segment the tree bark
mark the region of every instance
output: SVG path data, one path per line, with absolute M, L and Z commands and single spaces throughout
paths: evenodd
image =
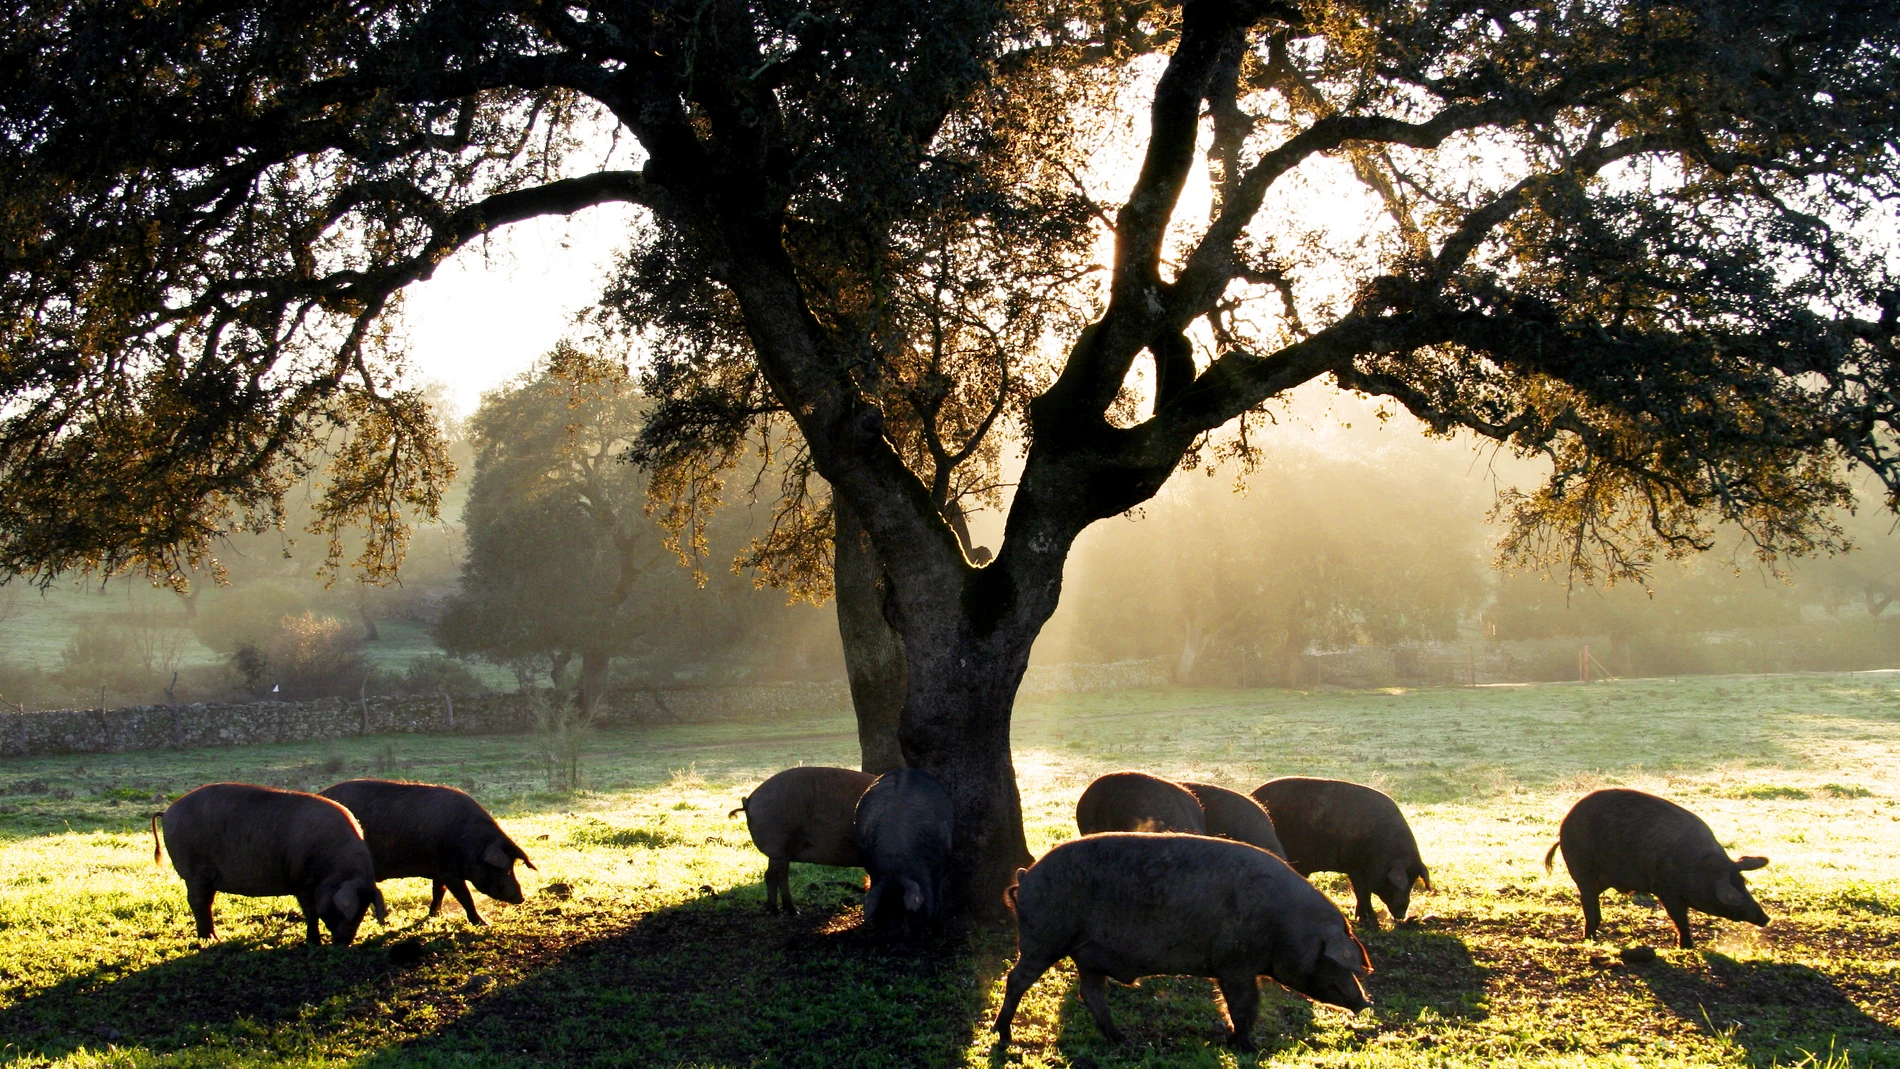
M 947 901 L 952 909 L 986 918 L 1004 914 L 1003 893 L 1017 869 L 1033 862 L 1024 837 L 1020 800 L 1010 745 L 1010 724 L 1015 694 L 1027 665 L 1035 629 L 1009 631 L 980 639 L 970 633 L 968 615 L 960 614 L 953 620 L 934 621 L 938 626 L 910 626 L 905 634 L 909 686 L 899 734 L 906 763 L 930 773 L 946 787 L 955 807 L 952 880 Z
M 856 514 L 841 495 L 834 495 L 834 589 L 839 630 L 858 728 L 862 770 L 876 775 L 906 766 L 899 742 L 899 727 L 906 697 L 907 677 L 903 639 L 885 618 L 884 603 L 888 584 Z
M 578 699 L 583 720 L 591 720 L 597 712 L 604 697 L 607 672 L 612 658 L 602 649 L 587 649 L 582 651 L 578 690 Z

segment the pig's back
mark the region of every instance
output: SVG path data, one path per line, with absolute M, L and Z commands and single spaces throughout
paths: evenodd
M 1098 833 L 1057 846 L 1023 876 L 1017 895 L 1018 922 L 1023 938 L 1062 955 L 1099 947 L 1130 975 L 1175 974 L 1215 975 L 1232 963 L 1254 964 L 1263 944 L 1263 913 L 1276 909 L 1276 899 L 1286 891 L 1279 876 L 1305 884 L 1280 861 L 1259 848 L 1222 839 L 1174 833 Z
M 161 819 L 168 851 L 180 878 L 211 877 L 218 891 L 247 896 L 267 896 L 291 893 L 312 869 L 333 867 L 337 860 L 358 861 L 366 873 L 372 867 L 354 818 L 341 805 L 320 796 L 243 784 L 227 783 L 201 786 L 170 805 Z
M 856 808 L 860 798 L 877 777 L 853 769 L 803 766 L 782 771 L 769 778 L 746 799 L 746 817 L 749 831 L 758 849 L 770 858 L 843 867 L 861 865 L 856 836 Z
M 376 780 L 355 780 L 337 784 L 323 791 L 321 795 L 344 806 L 356 818 L 375 864 L 378 879 L 434 876 L 439 870 L 458 868 L 454 847 L 465 829 L 481 829 L 494 824 L 492 818 L 474 800 L 459 790 L 436 785 Z
M 1574 872 L 1604 887 L 1636 892 L 1673 892 L 1684 862 L 1720 848 L 1707 824 L 1689 810 L 1656 796 L 1628 789 L 1605 789 L 1586 796 L 1566 816 L 1559 830 L 1566 862 L 1582 871 Z

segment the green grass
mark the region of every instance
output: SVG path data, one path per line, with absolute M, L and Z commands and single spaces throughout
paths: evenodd
M 858 931 L 858 871 L 794 866 L 799 918 L 763 915 L 762 859 L 729 809 L 766 774 L 794 763 L 852 763 L 856 735 L 841 711 L 763 722 L 601 731 L 588 742 L 588 791 L 548 794 L 530 738 L 393 736 L 267 747 L 0 762 L 0 1061 L 27 1066 L 164 1065 L 1211 1066 L 1255 1063 L 1220 1046 L 1217 1004 L 1207 980 L 1159 977 L 1109 994 L 1132 1048 L 1108 1046 L 1078 1003 L 1067 964 L 1049 973 L 1024 1001 L 1011 1050 L 994 1050 L 985 1031 L 1014 951 L 1010 930 L 981 927 L 910 949 L 886 949 Z M 1074 798 L 1094 774 L 1129 766 L 1249 788 L 1274 774 L 1348 775 L 1392 791 L 1410 816 L 1438 889 L 1414 896 L 1415 924 L 1362 932 L 1375 964 L 1372 1011 L 1354 1016 L 1270 989 L 1257 1033 L 1261 1064 L 1316 1066 L 1900 1066 L 1900 676 L 1864 673 L 1391 692 L 1163 691 L 1025 701 L 1014 737 L 1032 850 L 1071 836 Z M 305 948 L 288 899 L 220 898 L 221 944 L 197 947 L 176 875 L 151 863 L 150 801 L 219 778 L 311 787 L 366 773 L 462 784 L 492 808 L 537 862 L 523 906 L 481 902 L 492 928 L 470 929 L 453 907 L 429 919 L 426 881 L 385 884 L 393 915 L 352 948 Z M 1654 966 L 1623 966 L 1619 946 L 1672 944 L 1668 921 L 1643 899 L 1606 900 L 1606 943 L 1584 944 L 1572 885 L 1540 864 L 1565 808 L 1586 790 L 1612 783 L 1658 791 L 1697 810 L 1731 849 L 1774 859 L 1752 882 L 1775 921 L 1766 930 L 1698 917 L 1699 950 L 1663 949 Z M 1322 875 L 1318 885 L 1349 904 L 1343 879 Z

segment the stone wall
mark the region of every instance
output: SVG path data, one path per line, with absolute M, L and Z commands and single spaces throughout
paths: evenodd
M 521 734 L 535 729 L 536 709 L 532 695 L 495 693 L 450 700 L 441 696 L 378 696 L 361 700 L 327 699 L 305 702 L 208 703 L 20 713 L 0 712 L 0 757 L 247 745 L 313 740 L 383 733 Z M 607 723 L 670 722 L 763 719 L 810 711 L 845 711 L 851 708 L 848 687 L 842 682 L 622 689 L 608 694 L 600 719 Z M 1112 690 L 1160 686 L 1167 684 L 1166 659 L 1101 665 L 1032 666 L 1021 689 L 1024 694 Z

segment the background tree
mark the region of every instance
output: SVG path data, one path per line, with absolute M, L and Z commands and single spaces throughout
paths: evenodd
M 468 546 L 460 593 L 448 603 L 434 633 L 442 646 L 454 654 L 478 654 L 498 663 L 539 655 L 550 657 L 556 682 L 563 683 L 568 662 L 578 659 L 577 692 L 582 709 L 589 713 L 599 707 L 612 657 L 633 652 L 686 623 L 692 608 L 681 602 L 677 579 L 659 529 L 645 514 L 645 474 L 619 457 L 642 421 L 641 403 L 624 366 L 563 344 L 513 385 L 489 394 L 468 423 L 476 469 L 464 515 Z
M 1145 502 L 1209 435 L 1318 378 L 1400 403 L 1440 433 L 1469 430 L 1550 462 L 1549 482 L 1506 502 L 1507 555 L 1560 557 L 1581 574 L 1637 574 L 1656 556 L 1701 551 L 1727 521 L 1767 557 L 1828 547 L 1852 462 L 1896 485 L 1891 440 L 1900 288 L 1890 276 L 1900 15 L 1883 5 L 1425 0 L 1033 6 L 982 0 L 883 0 L 817 9 L 787 1 L 224 5 L 26 0 L 0 43 L 0 246 L 8 269 L 0 290 L 0 564 L 19 572 L 141 565 L 166 576 L 230 524 L 269 517 L 319 415 L 356 430 L 322 511 L 392 533 L 440 487 L 439 443 L 376 359 L 380 318 L 402 288 L 488 228 L 617 199 L 646 205 L 684 280 L 724 300 L 772 404 L 796 425 L 812 467 L 854 511 L 888 581 L 885 616 L 903 637 L 907 686 L 899 736 L 905 760 L 941 778 L 955 800 L 961 904 L 988 910 L 1026 852 L 1008 744 L 1010 709 L 1035 636 L 1057 606 L 1067 552 L 1086 526 Z M 1068 139 L 1071 96 L 1089 70 L 1154 70 L 1139 172 L 1113 182 L 1113 249 L 1103 301 L 1021 415 L 1030 442 L 993 561 L 973 562 L 906 438 L 904 397 L 863 381 L 866 354 L 913 349 L 905 318 L 866 314 L 892 254 L 929 230 L 942 175 L 1025 166 L 1034 180 L 993 189 L 1061 189 L 1047 149 Z M 622 127 L 644 153 L 638 169 L 563 170 L 576 122 L 593 107 Z M 1310 191 L 1358 182 L 1383 208 L 1370 233 L 1330 230 Z M 1182 195 L 1198 172 L 1212 189 L 1207 219 L 1185 217 Z M 1154 369 L 1139 406 L 1128 404 L 1137 361 Z
M 732 573 L 693 575 L 674 565 L 678 545 L 647 512 L 647 473 L 624 458 L 648 408 L 623 364 L 563 344 L 517 382 L 487 395 L 467 426 L 474 453 L 474 476 L 463 515 L 468 549 L 458 593 L 448 599 L 433 630 L 443 649 L 504 664 L 545 664 L 557 685 L 576 687 L 584 711 L 597 709 L 617 659 L 633 678 L 661 670 L 669 680 L 680 668 L 721 658 L 735 670 L 756 669 L 759 661 L 809 658 L 801 640 L 804 621 L 779 595 L 759 591 Z M 760 534 L 749 511 L 734 509 L 712 530 L 701 529 L 699 553 L 731 553 Z

